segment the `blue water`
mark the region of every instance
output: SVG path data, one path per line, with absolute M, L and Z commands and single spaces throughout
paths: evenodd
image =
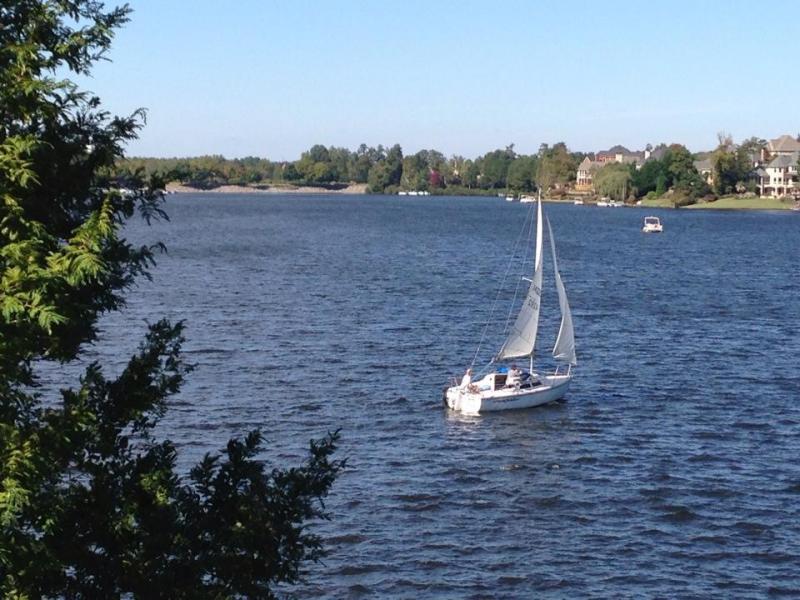
M 130 229 L 133 240 L 164 240 L 170 253 L 160 258 L 152 283 L 143 282 L 132 292 L 127 310 L 104 321 L 104 339 L 92 353 L 119 366 L 135 348 L 145 322 L 164 316 L 188 320 L 186 355 L 197 366 L 160 428 L 179 445 L 184 470 L 204 452 L 220 449 L 229 437 L 260 426 L 267 435 L 270 460 L 282 466 L 298 462 L 309 440 L 339 427 L 349 467 L 326 502 L 333 519 L 318 526 L 331 552 L 322 564 L 312 565 L 304 584 L 294 589 L 301 598 L 758 597 L 800 594 L 800 331 L 800 214 L 612 209 L 555 204 L 545 205 L 557 238 L 560 265 L 573 309 L 579 365 L 566 401 L 531 410 L 474 417 L 448 413 L 441 405 L 441 388 L 470 362 L 527 207 L 493 198 L 430 198 L 177 195 L 169 197 L 170 223 Z M 541 338 L 546 350 L 557 326 L 554 289 L 545 287 Z M 643 216 L 660 215 L 666 231 L 659 236 L 640 233 Z M 500 330 L 491 329 L 480 355 L 485 360 L 500 344 Z

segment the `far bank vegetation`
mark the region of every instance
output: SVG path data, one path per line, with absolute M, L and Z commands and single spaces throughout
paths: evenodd
M 217 155 L 183 158 L 126 158 L 118 163 L 114 175 L 122 183 L 139 175 L 155 175 L 199 190 L 212 190 L 221 186 L 232 185 L 261 189 L 309 186 L 338 190 L 353 184 L 364 185 L 368 193 L 395 194 L 402 191 L 423 191 L 432 194 L 462 195 L 531 194 L 540 190 L 549 197 L 563 198 L 575 193 L 576 171 L 584 158 L 595 159 L 595 153 L 571 152 L 563 141 L 552 145 L 542 144 L 535 154 L 518 154 L 513 144 L 472 159 L 457 155 L 448 157 L 433 148 L 405 155 L 400 145 L 374 147 L 363 144 L 353 151 L 346 148 L 314 145 L 295 161 L 277 161 L 256 157 L 230 159 Z M 766 141 L 752 137 L 737 146 L 727 134 L 720 134 L 717 148 L 711 152 L 693 154 L 682 144 L 660 145 L 649 159 L 639 164 L 608 162 L 592 170 L 593 184 L 590 196 L 605 197 L 630 203 L 640 202 L 646 205 L 678 207 L 711 202 L 721 197 L 745 197 L 754 195 L 756 185 L 753 180 L 751 158 Z M 711 168 L 700 173 L 696 166 L 703 159 Z

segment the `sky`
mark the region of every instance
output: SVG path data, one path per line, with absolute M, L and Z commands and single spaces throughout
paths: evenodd
M 740 140 L 753 135 L 767 139 L 800 132 L 800 37 L 796 32 L 800 16 L 796 1 L 774 0 L 764 5 L 737 0 L 649 1 L 457 1 L 255 0 L 219 1 L 131 0 L 132 21 L 118 32 L 107 58 L 81 86 L 99 94 L 106 109 L 122 115 L 144 106 L 148 111 L 147 125 L 127 150 L 129 156 L 193 156 L 218 153 L 228 157 L 258 156 L 278 160 L 295 160 L 312 145 L 350 147 L 400 144 L 407 155 L 426 148 L 471 158 L 513 143 L 518 153 L 535 153 L 541 143 L 565 142 L 574 151 L 597 151 L 620 143 L 635 151 L 649 144 L 681 142 L 693 151 L 712 149 L 721 130 Z

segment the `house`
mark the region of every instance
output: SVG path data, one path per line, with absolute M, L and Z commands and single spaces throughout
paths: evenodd
M 583 192 L 592 191 L 593 187 L 593 172 L 601 167 L 606 163 L 598 161 L 592 161 L 588 156 L 579 164 L 577 171 L 575 189 L 577 191 Z
M 642 164 L 646 158 L 644 151 L 633 152 L 620 145 L 616 145 L 605 151 L 601 151 L 596 154 L 596 161 L 602 164 L 613 162 L 627 164 Z
M 632 152 L 623 146 L 617 145 L 607 150 L 596 153 L 596 160 L 591 160 L 587 155 L 577 168 L 575 190 L 579 192 L 588 192 L 593 191 L 593 172 L 608 164 L 614 163 L 627 164 L 632 164 L 639 168 L 650 156 L 650 150 Z
M 714 180 L 713 171 L 713 166 L 711 158 L 705 158 L 703 159 L 694 161 L 693 164 L 698 173 L 703 177 L 707 184 L 712 185 Z
M 784 135 L 769 141 L 764 149 L 762 149 L 762 162 L 767 162 L 777 156 L 788 156 L 800 152 L 800 141 L 789 135 Z
M 798 162 L 800 158 L 800 144 L 798 144 L 798 150 L 793 152 L 787 152 L 786 148 L 793 145 L 786 144 L 773 146 L 775 155 L 770 162 L 756 171 L 757 182 L 760 195 L 765 196 L 779 197 L 791 195 L 795 196 L 800 195 L 800 182 L 798 176 Z M 783 136 L 780 140 L 790 136 Z

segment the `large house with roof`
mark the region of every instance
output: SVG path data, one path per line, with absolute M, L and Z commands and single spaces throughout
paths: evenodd
M 578 167 L 576 177 L 575 190 L 581 192 L 587 192 L 593 190 L 593 172 L 602 167 L 605 163 L 591 160 L 587 155 Z
M 800 161 L 800 141 L 789 135 L 784 135 L 770 141 L 761 151 L 760 164 L 755 171 L 759 194 L 763 196 L 781 197 L 786 196 L 800 196 L 800 179 L 798 175 L 798 161 Z

